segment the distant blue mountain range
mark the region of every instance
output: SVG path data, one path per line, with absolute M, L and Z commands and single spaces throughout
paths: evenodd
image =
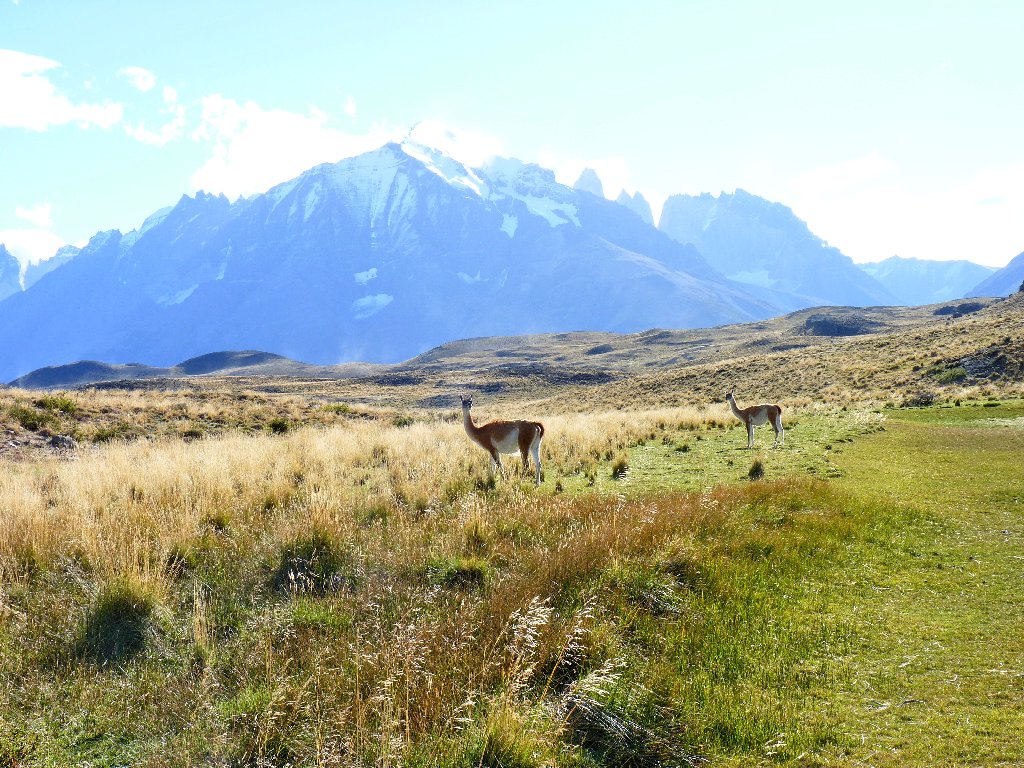
M 807 306 L 905 304 L 897 293 L 818 238 L 788 208 L 741 191 L 731 195 L 669 198 L 657 229 L 643 196 L 621 194 L 617 203 L 604 198 L 600 179 L 591 171 L 573 188 L 558 183 L 552 171 L 512 159 L 498 158 L 472 169 L 439 150 L 406 140 L 338 163 L 321 165 L 263 194 L 236 201 L 200 192 L 150 216 L 137 231 L 98 233 L 83 249 L 64 248 L 54 260 L 25 269 L 0 245 L 0 381 L 9 381 L 35 369 L 83 360 L 162 367 L 219 349 L 257 349 L 313 364 L 401 361 L 447 341 L 471 337 L 579 330 L 630 332 L 654 328 L 688 328 L 758 320 Z

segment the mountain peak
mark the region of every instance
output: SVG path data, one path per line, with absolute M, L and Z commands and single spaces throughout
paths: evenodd
M 604 195 L 603 185 L 595 170 L 589 168 L 585 168 L 572 188 L 577 191 L 587 192 L 603 199 Z
M 476 173 L 453 156 L 447 149 L 419 142 L 413 136 L 415 129 L 401 143 L 400 148 L 403 153 L 421 163 L 430 171 L 452 186 L 471 192 L 479 197 L 486 197 L 488 193 L 487 185 Z
M 639 191 L 631 196 L 623 189 L 616 201 L 616 202 L 634 212 L 646 223 L 653 226 L 653 215 L 649 203 Z

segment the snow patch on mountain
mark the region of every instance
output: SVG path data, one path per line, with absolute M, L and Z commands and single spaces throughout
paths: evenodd
M 758 270 L 754 271 L 740 271 L 726 276 L 730 279 L 739 282 L 765 288 L 771 288 L 778 284 L 778 280 L 772 277 L 770 272 L 766 270 Z
M 356 283 L 360 285 L 365 285 L 369 282 L 377 277 L 378 269 L 375 267 L 365 271 L 354 273 L 353 277 Z
M 401 145 L 402 149 L 406 154 L 422 163 L 427 169 L 441 178 L 452 187 L 469 191 L 481 198 L 486 198 L 488 194 L 487 185 L 475 172 L 467 168 L 458 161 L 443 152 L 406 139 Z
M 490 179 L 493 189 L 489 199 L 496 203 L 509 199 L 523 203 L 529 212 L 544 218 L 553 228 L 569 222 L 580 228 L 577 206 L 573 202 L 573 191 L 557 182 L 552 171 L 511 158 L 494 158 L 481 171 Z
M 189 298 L 199 286 L 199 284 L 195 284 L 191 286 L 168 296 L 163 297 L 157 300 L 157 304 L 163 306 L 172 306 L 180 304 Z
M 514 237 L 518 224 L 518 218 L 515 216 L 507 214 L 503 214 L 503 220 L 500 229 L 506 233 L 510 238 Z
M 353 319 L 364 319 L 372 316 L 378 313 L 392 302 L 394 297 L 388 294 L 379 294 L 369 295 L 352 302 Z

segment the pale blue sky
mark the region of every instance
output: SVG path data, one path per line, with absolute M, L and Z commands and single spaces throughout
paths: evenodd
M 422 120 L 444 124 L 462 135 L 467 156 L 498 152 L 551 166 L 570 185 L 586 164 L 598 169 L 609 197 L 639 189 L 658 207 L 668 194 L 746 190 L 790 206 L 816 233 L 860 262 L 888 257 L 964 258 L 999 267 L 1024 248 L 1024 54 L 1024 2 L 686 2 L 324 2 L 139 2 L 0 0 L 0 240 L 22 257 L 38 257 L 63 242 L 81 242 L 100 229 L 137 227 L 148 214 L 200 189 L 236 196 L 264 190 L 314 164 L 372 148 Z

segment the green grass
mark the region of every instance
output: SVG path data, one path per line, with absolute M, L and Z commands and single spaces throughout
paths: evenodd
M 786 424 L 785 445 L 772 449 L 774 434 L 769 427 L 756 428 L 754 450 L 747 450 L 746 431 L 739 423 L 696 430 L 679 429 L 667 424 L 664 431 L 629 449 L 628 455 L 616 456 L 591 473 L 559 478 L 564 491 L 571 493 L 610 493 L 634 496 L 666 490 L 705 491 L 719 484 L 749 481 L 753 464 L 761 462 L 763 473 L 760 479 L 775 480 L 790 477 L 836 478 L 842 474 L 837 461 L 848 445 L 860 436 L 884 430 L 885 415 L 876 411 L 836 409 L 830 412 L 800 416 Z
M 992 408 L 968 407 L 894 413 L 886 435 L 864 440 L 843 459 L 845 475 L 839 485 L 870 505 L 873 546 L 865 548 L 857 569 L 849 574 L 847 597 L 838 609 L 852 618 L 860 640 L 850 664 L 853 684 L 846 693 L 849 725 L 864 737 L 867 753 L 875 764 L 960 765 L 1020 765 L 1024 759 L 1024 623 L 1021 571 L 1024 539 L 1024 474 L 1021 470 L 1024 428 L 991 426 L 989 419 L 1015 420 L 1024 412 L 1024 403 L 1014 402 Z
M 752 452 L 742 429 L 665 430 L 595 465 L 591 475 L 562 478 L 563 490 L 504 484 L 472 495 L 479 514 L 460 518 L 459 508 L 407 512 L 415 524 L 352 526 L 351 536 L 419 536 L 392 542 L 412 555 L 401 567 L 315 526 L 283 543 L 267 539 L 260 520 L 292 515 L 287 505 L 235 513 L 170 554 L 174 582 L 160 599 L 122 589 L 92 590 L 94 576 L 70 560 L 4 584 L 0 602 L 0 766 L 251 764 L 513 765 L 522 766 L 681 765 L 697 754 L 717 765 L 941 766 L 1024 765 L 1024 593 L 1021 578 L 1024 549 L 1024 402 L 981 402 L 931 408 L 803 415 L 787 426 L 786 447 L 770 450 L 771 431 L 761 428 Z M 748 479 L 755 461 L 763 464 L 764 478 Z

